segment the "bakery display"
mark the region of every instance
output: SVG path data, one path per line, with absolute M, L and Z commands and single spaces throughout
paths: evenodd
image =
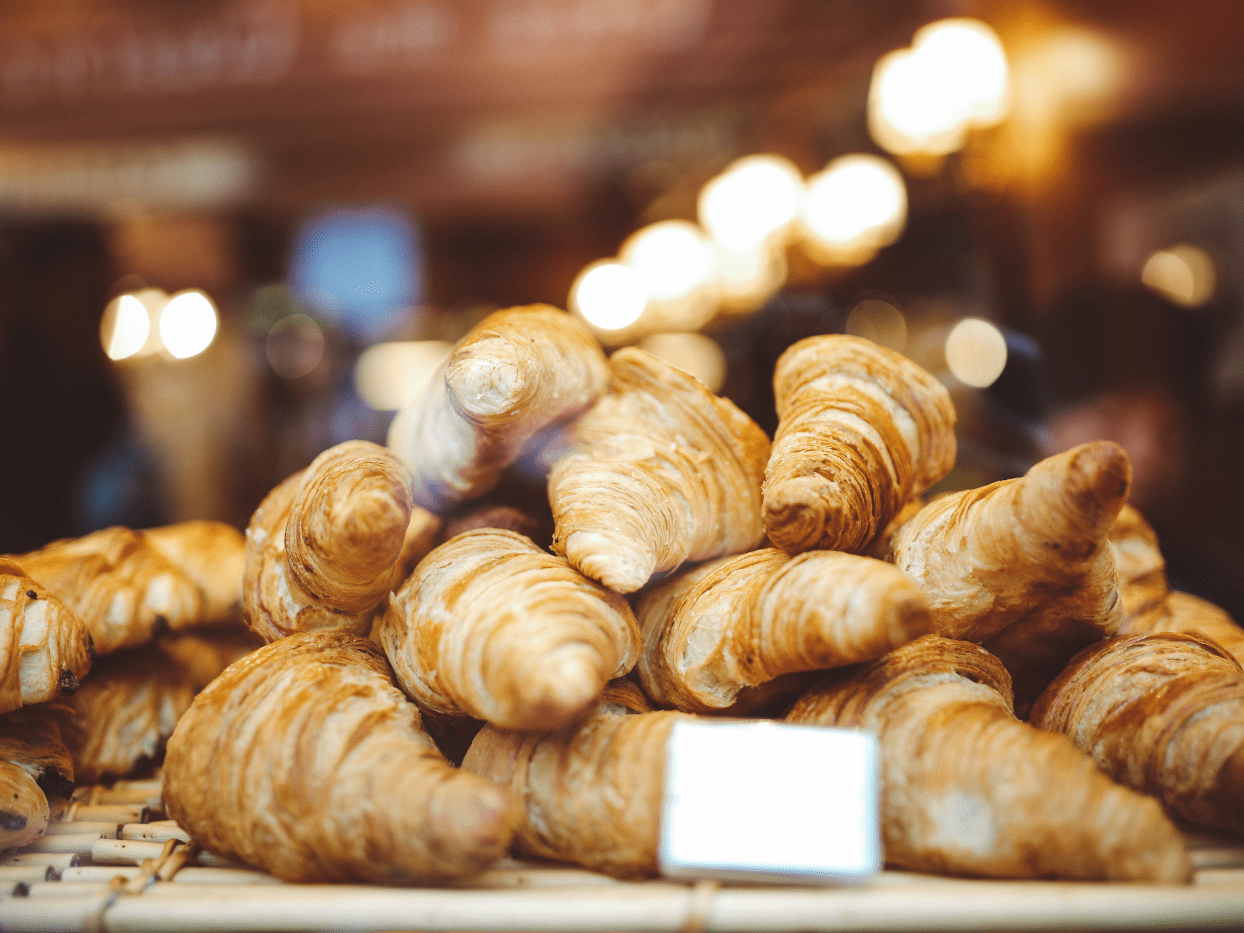
M 731 402 L 713 395 L 699 381 L 642 350 L 628 347 L 615 352 L 609 362 L 611 375 L 608 392 L 575 424 L 568 448 L 554 462 L 549 477 L 548 494 L 556 527 L 553 549 L 588 576 L 623 594 L 643 587 L 655 573 L 671 570 L 686 561 L 700 561 L 755 548 L 764 536 L 760 518 L 760 483 L 771 444 L 762 430 Z
M 484 495 L 495 486 L 504 468 L 517 458 L 527 443 L 547 427 L 584 409 L 604 391 L 608 376 L 604 354 L 587 327 L 567 313 L 543 304 L 494 312 L 457 343 L 448 360 L 433 377 L 426 393 L 398 413 L 389 430 L 388 445 L 411 470 L 415 503 L 437 513 L 459 501 Z
M 256 510 L 247 529 L 243 583 L 245 621 L 262 641 L 272 641 L 298 631 L 341 630 L 363 635 L 370 630 L 374 610 L 392 588 L 411 524 L 410 476 L 394 455 L 375 443 L 349 440 L 322 453 L 304 470 L 294 474 L 271 491 Z
M 916 581 L 930 603 L 937 634 L 982 644 L 1005 663 L 1013 682 L 1017 710 L 1023 714 L 1039 692 L 1079 648 L 1118 631 L 1122 623 L 1113 553 L 1106 538 L 1127 497 L 1131 467 L 1124 449 L 1108 441 L 1085 444 L 1037 463 L 1022 477 L 938 498 L 917 513 L 893 535 L 888 557 Z
M 1066 734 L 1113 778 L 1159 799 L 1172 812 L 1192 822 L 1244 832 L 1244 668 L 1219 645 L 1194 634 L 1160 633 L 1120 637 L 1089 647 L 1076 657 L 1035 703 L 1031 721 L 1039 727 Z
M 873 558 L 832 551 L 811 551 L 793 557 L 772 547 L 709 562 L 678 573 L 648 590 L 636 605 L 644 644 L 637 670 L 645 691 L 659 704 L 690 712 L 713 712 L 731 707 L 743 690 L 771 682 L 786 675 L 837 667 L 871 660 L 931 630 L 930 610 L 916 583 L 892 565 Z
M 29 577 L 12 561 L 0 557 L 0 713 L 72 694 L 91 667 L 92 654 L 90 633 L 81 619 L 39 584 Z
M 420 725 L 418 711 L 393 684 L 392 671 L 372 642 L 340 631 L 299 633 L 274 642 L 233 664 L 198 696 L 169 740 L 164 772 L 164 798 L 169 814 L 210 852 L 263 869 L 288 881 L 366 881 L 391 884 L 460 877 L 480 871 L 503 854 L 511 836 L 513 815 L 509 798 L 489 782 L 448 765 Z
M 419 703 L 438 713 L 483 719 L 507 729 L 559 729 L 590 712 L 608 681 L 631 670 L 638 652 L 639 634 L 633 613 L 624 598 L 579 573 L 562 558 L 548 553 L 517 533 L 496 529 L 480 529 L 463 533 L 433 550 L 392 598 L 377 629 L 377 637 L 393 665 L 402 688 Z
M 763 482 L 764 527 L 770 541 L 791 553 L 815 548 L 858 551 L 896 516 L 905 503 L 948 473 L 955 460 L 955 412 L 947 390 L 928 373 L 898 353 L 861 338 L 832 334 L 806 338 L 788 348 L 779 358 L 774 375 L 774 391 L 779 423 Z
M 866 729 L 879 737 L 882 759 L 881 816 L 886 861 L 911 869 L 999 877 L 1052 877 L 1173 883 L 1191 881 L 1193 868 L 1181 837 L 1156 801 L 1113 782 L 1069 741 L 1016 720 L 1012 712 L 1009 676 L 1000 662 L 980 646 L 938 636 L 925 636 L 858 670 L 830 675 L 795 704 L 788 721 Z
M 163 775 L 168 814 L 206 851 L 291 881 L 420 884 L 475 876 L 508 851 L 633 879 L 656 875 L 666 742 L 675 721 L 694 715 L 762 716 L 870 731 L 880 741 L 883 830 L 888 864 L 916 871 L 996 878 L 1068 878 L 1178 884 L 1192 879 L 1189 851 L 1162 806 L 1188 820 L 1239 829 L 1240 666 L 1195 634 L 1118 640 L 1119 632 L 1184 628 L 1230 644 L 1239 630 L 1215 607 L 1169 589 L 1156 536 L 1127 501 L 1131 465 L 1117 444 L 1092 442 L 1038 462 L 1023 477 L 939 496 L 929 490 L 953 465 L 955 412 L 943 387 L 907 359 L 857 338 L 821 335 L 790 347 L 774 375 L 780 427 L 774 443 L 735 405 L 656 356 L 627 346 L 610 357 L 564 312 L 536 306 L 491 314 L 458 345 L 428 393 L 395 419 L 389 447 L 352 440 L 325 451 L 266 495 L 243 537 L 230 527 L 196 522 L 139 532 L 113 528 L 0 563 L 11 635 L 3 697 L 39 717 L 45 701 L 82 687 L 48 719 L 63 767 L 89 782 L 144 772 L 167 744 Z M 17 787 L 23 822 L 24 842 L 38 836 L 47 818 L 30 787 Z M 238 617 L 266 646 L 186 628 Z M 103 657 L 87 676 L 89 631 Z

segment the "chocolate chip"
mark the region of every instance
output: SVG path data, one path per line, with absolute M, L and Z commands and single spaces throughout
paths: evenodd
M 80 687 L 80 681 L 69 669 L 62 669 L 59 677 L 58 686 L 60 695 L 65 696 L 69 696 L 75 693 Z
M 33 600 L 38 598 L 38 594 L 32 589 L 26 590 L 26 595 L 28 598 Z
M 17 831 L 25 828 L 28 819 L 23 815 L 6 811 L 0 810 L 0 829 L 11 831 Z

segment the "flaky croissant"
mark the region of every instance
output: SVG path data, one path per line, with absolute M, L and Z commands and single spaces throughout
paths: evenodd
M 195 581 L 166 558 L 144 533 L 116 525 L 78 538 L 55 541 L 38 550 L 10 557 L 27 575 L 36 580 L 84 621 L 92 637 L 96 653 L 101 654 L 148 642 L 157 635 L 197 625 L 203 621 L 203 598 Z
M 490 783 L 447 764 L 421 726 L 417 709 L 392 683 L 392 673 L 376 645 L 365 639 L 339 632 L 299 633 L 270 644 L 232 665 L 198 696 L 169 741 L 162 794 L 170 816 L 210 852 L 261 868 L 287 881 L 314 882 L 358 880 L 393 884 L 469 875 L 485 868 L 504 853 L 512 834 L 514 815 L 508 795 Z
M 935 499 L 900 528 L 891 544 L 890 559 L 918 583 L 933 610 L 934 630 L 940 635 L 980 643 L 1003 661 L 1013 679 L 1016 705 L 1022 716 L 1040 691 L 1081 647 L 1117 632 L 1122 622 L 1113 555 L 1106 538 L 1127 496 L 1131 466 L 1121 446 L 1105 441 L 1086 444 L 1037 463 L 1022 477 Z
M 915 583 L 895 567 L 876 559 L 833 551 L 814 551 L 792 557 L 781 550 L 769 548 L 712 561 L 677 574 L 648 591 L 636 607 L 644 644 L 637 669 L 645 690 L 656 702 L 689 712 L 710 712 L 731 706 L 742 689 L 760 685 L 786 674 L 841 666 L 873 659 L 931 630 L 930 610 Z
M 232 526 L 219 521 L 189 520 L 169 525 L 146 529 L 143 533 L 153 546 L 192 580 L 199 590 L 203 600 L 199 622 L 209 625 L 241 620 L 242 611 L 242 584 L 245 543 L 244 534 Z
M 43 834 L 50 818 L 49 797 L 69 798 L 74 788 L 74 774 L 72 762 L 60 735 L 60 717 L 63 713 L 56 704 L 39 704 L 0 715 L 0 850 L 25 845 Z
M 335 629 L 364 635 L 370 628 L 374 610 L 390 591 L 411 521 L 412 505 L 407 471 L 389 451 L 369 441 L 346 441 L 319 454 L 305 470 L 290 477 L 270 492 L 253 515 L 247 530 L 243 590 L 246 624 L 266 643 L 299 631 Z
M 542 550 L 521 535 L 497 529 L 480 529 L 459 535 L 432 551 L 391 599 L 376 632 L 404 690 L 420 704 L 437 713 L 483 719 L 509 729 L 560 729 L 591 711 L 607 681 L 632 669 L 638 652 L 639 634 L 633 613 L 623 598 L 579 573 L 563 559 Z
M 0 557 L 0 713 L 72 694 L 92 666 L 91 637 L 83 621 L 12 562 Z
M 1190 634 L 1163 633 L 1120 637 L 1083 650 L 1034 704 L 1031 720 L 1034 725 L 1067 735 L 1118 781 L 1158 797 L 1168 809 L 1193 822 L 1244 831 L 1244 672 L 1239 663 L 1215 643 Z
M 585 574 L 624 594 L 640 589 L 655 572 L 673 569 L 686 561 L 700 561 L 757 547 L 763 537 L 760 516 L 760 485 L 770 441 L 756 424 L 729 401 L 715 396 L 693 378 L 638 348 L 619 349 L 610 359 L 610 390 L 577 422 L 569 451 L 556 460 L 549 477 L 549 498 L 556 526 L 553 549 Z
M 1181 835 L 1154 800 L 1114 783 L 1066 739 L 1017 721 L 1011 711 L 1009 679 L 1001 663 L 978 645 L 927 635 L 862 668 L 832 672 L 793 707 L 787 721 L 864 729 L 877 735 L 881 751 L 881 823 L 886 860 L 891 864 L 916 870 L 999 877 L 1053 877 L 1173 883 L 1191 881 L 1192 865 Z
M 479 774 L 507 789 L 522 806 L 514 843 L 520 853 L 576 863 L 626 879 L 656 874 L 665 762 L 665 748 L 672 726 L 684 713 L 652 711 L 635 685 L 620 681 L 607 688 L 603 703 L 591 717 L 574 727 L 555 733 L 514 732 L 486 725 L 475 738 L 463 761 L 463 770 Z
M 526 443 L 540 430 L 585 408 L 604 390 L 608 377 L 604 354 L 588 329 L 571 315 L 545 304 L 495 311 L 460 341 L 423 396 L 396 415 L 389 432 L 388 445 L 411 470 L 415 502 L 436 513 L 461 500 L 483 495 L 496 484 L 503 469 L 517 457 Z
M 947 391 L 935 378 L 902 355 L 861 338 L 834 334 L 806 338 L 789 347 L 778 360 L 773 379 L 779 424 L 763 481 L 764 527 L 772 543 L 792 553 L 816 548 L 859 551 L 896 516 L 905 503 L 949 472 L 956 457 L 955 412 Z
M 78 691 L 65 704 L 71 712 L 61 731 L 72 756 L 77 780 L 94 784 L 106 779 L 128 776 L 160 760 L 166 743 L 181 716 L 188 709 L 196 694 L 233 662 L 257 647 L 250 632 L 239 623 L 166 636 L 151 644 L 116 652 L 97 663 Z
M 1161 632 L 1189 633 L 1211 639 L 1244 664 L 1244 632 L 1224 610 L 1210 602 L 1190 594 L 1171 590 L 1165 572 L 1165 563 L 1156 534 L 1139 512 L 1130 506 L 1125 506 L 1110 533 L 1109 540 L 1114 552 L 1123 617 L 1120 634 L 1149 634 Z

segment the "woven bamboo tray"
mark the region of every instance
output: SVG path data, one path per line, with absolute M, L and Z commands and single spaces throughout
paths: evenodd
M 869 884 L 851 888 L 623 882 L 576 868 L 507 860 L 468 884 L 427 888 L 284 884 L 265 874 L 198 852 L 178 825 L 165 819 L 158 778 L 79 790 L 40 840 L 24 849 L 0 853 L 0 931 L 434 931 L 687 931 L 945 931 L 1176 929 L 1244 929 L 1244 839 L 1226 834 L 1189 834 L 1198 876 L 1191 887 L 1028 881 L 977 881 L 886 870 Z

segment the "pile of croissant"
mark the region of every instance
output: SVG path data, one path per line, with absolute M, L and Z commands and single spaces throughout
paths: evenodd
M 779 424 L 773 441 L 744 413 L 688 375 L 635 347 L 606 356 L 586 328 L 561 310 L 535 306 L 496 312 L 462 339 L 428 389 L 395 417 L 386 446 L 354 440 L 329 449 L 266 496 L 244 534 L 204 521 L 141 532 L 113 528 L 0 562 L 0 712 L 0 834 L 0 848 L 33 839 L 73 779 L 107 780 L 162 754 L 166 808 L 205 849 L 292 880 L 413 883 L 472 875 L 509 851 L 575 863 L 625 878 L 656 874 L 665 744 L 673 723 L 691 716 L 759 717 L 868 730 L 881 742 L 881 826 L 886 860 L 894 867 L 969 875 L 1190 882 L 1192 863 L 1175 821 L 1244 830 L 1244 635 L 1220 609 L 1169 588 L 1154 532 L 1127 502 L 1131 468 L 1120 446 L 1097 441 L 1040 461 L 1023 476 L 974 490 L 921 498 L 955 463 L 955 412 L 945 388 L 907 358 L 857 337 L 815 336 L 789 347 L 773 374 Z

